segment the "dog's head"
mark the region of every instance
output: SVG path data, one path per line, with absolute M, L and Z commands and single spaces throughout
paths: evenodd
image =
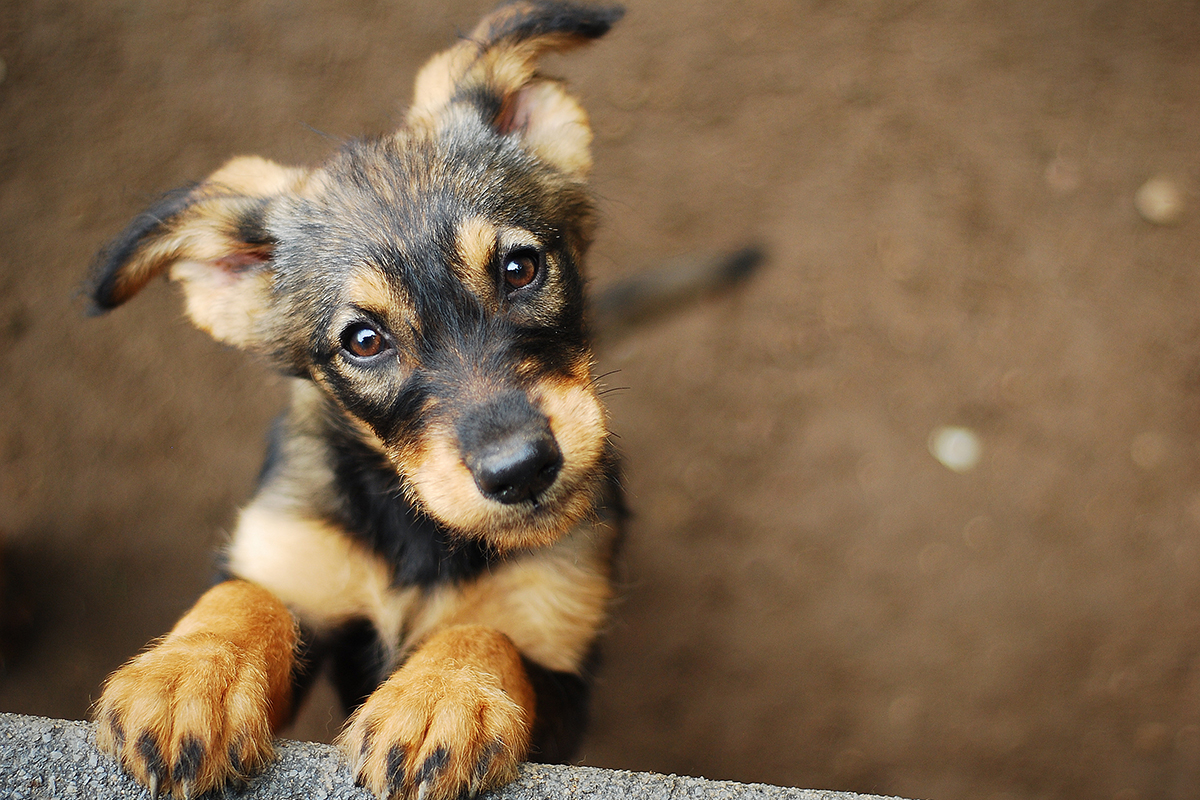
M 418 76 L 413 104 L 401 129 L 383 138 L 350 142 L 318 169 L 287 168 L 257 157 L 235 158 L 203 182 L 168 195 L 136 220 L 96 259 L 92 297 L 100 311 L 122 304 L 160 273 L 182 284 L 190 319 L 221 341 L 264 355 L 284 373 L 312 380 L 326 392 L 330 404 L 388 456 L 415 503 L 450 529 L 505 549 L 549 543 L 590 510 L 608 461 L 605 415 L 595 393 L 585 330 L 581 262 L 592 236 L 592 211 L 584 182 L 591 166 L 587 115 L 561 84 L 536 74 L 538 56 L 601 36 L 622 15 L 619 8 L 584 7 L 562 2 L 514 2 L 486 17 L 470 36 L 431 60 Z

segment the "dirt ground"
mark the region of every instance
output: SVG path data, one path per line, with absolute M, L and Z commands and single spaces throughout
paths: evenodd
M 763 242 L 771 260 L 741 291 L 658 322 L 603 352 L 600 368 L 626 389 L 610 397 L 635 513 L 584 762 L 595 765 L 927 798 L 1194 798 L 1200 771 L 1200 5 L 1180 0 L 803 0 L 662 0 L 635 4 L 614 34 L 592 49 L 551 61 L 583 95 L 597 131 L 595 183 L 604 222 L 590 265 L 597 286 L 679 254 Z M 106 673 L 167 627 L 211 579 L 210 554 L 251 489 L 281 386 L 260 367 L 187 327 L 176 291 L 159 283 L 107 318 L 84 318 L 77 289 L 92 255 L 157 193 L 206 175 L 233 154 L 258 153 L 286 163 L 316 163 L 344 137 L 387 130 L 407 101 L 415 68 L 491 5 L 488 0 L 419 3 L 333 0 L 105 0 L 6 0 L 0 10 L 0 521 L 7 536 L 10 617 L 31 619 L 32 636 L 12 638 L 0 682 L 0 710 L 81 718 Z M 1173 226 L 1147 223 L 1134 208 L 1137 188 L 1159 174 L 1182 190 L 1182 212 Z M 956 473 L 933 457 L 930 436 L 946 425 L 972 430 L 981 448 L 975 468 Z M 319 696 L 293 735 L 326 737 L 339 723 Z

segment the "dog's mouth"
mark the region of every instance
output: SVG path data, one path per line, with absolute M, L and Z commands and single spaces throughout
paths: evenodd
M 531 400 L 522 393 L 502 394 L 465 410 L 454 423 L 430 426 L 420 455 L 409 461 L 406 472 L 411 491 L 427 512 L 445 526 L 465 536 L 480 539 L 503 551 L 549 545 L 582 519 L 593 513 L 605 473 L 607 432 L 602 409 L 590 386 L 567 385 L 550 387 Z

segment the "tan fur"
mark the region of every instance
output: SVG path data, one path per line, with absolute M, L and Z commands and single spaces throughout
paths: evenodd
M 310 175 L 310 171 L 302 168 L 288 167 L 258 156 L 242 156 L 231 159 L 209 177 L 207 183 L 216 190 L 229 194 L 238 194 L 263 198 L 298 190 Z
M 550 420 L 551 428 L 564 454 L 571 454 L 564 462 L 559 479 L 563 491 L 575 494 L 572 489 L 592 471 L 603 455 L 607 439 L 605 413 L 590 382 L 583 385 L 573 382 L 560 383 L 545 381 L 536 390 L 535 397 L 540 407 Z
M 413 101 L 409 109 L 406 122 L 409 126 L 430 128 L 435 127 L 438 115 L 451 100 L 456 90 L 457 82 L 476 58 L 478 48 L 472 43 L 464 42 L 431 58 L 419 72 L 416 79 Z
M 282 603 L 268 591 L 245 581 L 228 581 L 206 593 L 165 638 L 116 672 L 108 681 L 96 710 L 98 746 L 111 754 L 144 783 L 152 784 L 159 779 L 148 770 L 144 750 L 151 746 L 170 771 L 190 748 L 200 747 L 205 757 L 197 774 L 180 791 L 199 793 L 244 776 L 272 756 L 271 736 L 290 714 L 291 673 L 297 638 L 294 620 Z
M 514 100 L 513 121 L 514 128 L 521 131 L 527 146 L 548 162 L 576 178 L 583 179 L 589 174 L 592 166 L 591 147 L 593 136 L 588 116 L 580 104 L 567 94 L 562 84 L 556 81 L 539 80 L 521 89 Z
M 400 638 L 404 623 L 420 596 L 416 588 L 395 589 L 388 566 L 377 556 L 365 550 L 341 530 L 319 521 L 302 519 L 257 503 L 242 511 L 236 531 L 227 551 L 230 571 L 266 587 L 298 613 L 304 622 L 318 631 L 325 630 L 354 618 L 369 618 L 378 628 L 382 641 L 394 645 Z
M 494 41 L 493 31 L 501 29 L 509 16 L 522 14 L 522 4 L 515 3 L 499 9 L 480 22 L 471 35 L 452 48 L 432 59 L 418 73 L 409 119 L 414 122 L 422 122 L 436 117 L 463 87 L 476 84 L 493 86 L 501 96 L 509 96 L 532 78 L 540 55 L 549 50 L 564 50 L 575 40 L 567 35 L 549 35 L 520 42 L 501 41 L 486 49 L 483 44 Z
M 407 475 L 418 497 L 433 516 L 444 523 L 461 530 L 486 531 L 497 526 L 497 517 L 508 515 L 517 518 L 520 513 L 488 499 L 481 495 L 457 448 L 453 432 L 431 426 L 428 437 L 429 444 L 416 460 L 415 466 Z M 487 538 L 504 549 L 521 546 L 537 546 L 549 543 L 552 539 L 532 530 L 515 532 L 512 541 L 499 539 L 493 535 Z
M 406 304 L 395 286 L 391 283 L 376 269 L 370 266 L 364 265 L 353 271 L 346 282 L 345 297 L 350 304 L 373 313 L 384 319 L 393 317 L 397 308 L 405 308 Z
M 453 264 L 460 281 L 471 291 L 485 308 L 494 313 L 498 305 L 494 265 L 499 239 L 499 232 L 494 224 L 481 217 L 470 217 L 461 221 L 456 232 L 456 240 L 459 262 Z
M 578 674 L 591 644 L 606 617 L 612 597 L 608 565 L 614 536 L 612 527 L 601 523 L 584 523 L 556 545 L 500 565 L 484 577 L 462 587 L 444 587 L 435 592 L 411 624 L 411 636 L 417 639 L 447 624 L 480 624 L 505 633 L 522 653 L 549 669 Z
M 199 200 L 143 245 L 118 274 L 117 302 L 122 302 L 137 292 L 176 261 L 184 260 L 208 262 L 216 267 L 221 260 L 243 256 L 253 258 L 255 253 L 246 251 L 245 246 L 231 235 L 232 223 L 239 209 L 249 207 L 253 202 L 243 197 L 221 197 Z
M 202 263 L 192 260 L 180 260 L 171 268 L 171 277 L 186 286 L 186 310 L 195 325 L 218 340 L 234 346 L 249 347 L 260 339 L 257 327 L 271 284 L 270 274 L 254 270 L 214 269 L 212 263 Z
M 506 636 L 484 626 L 465 625 L 446 628 L 435 634 L 369 698 L 349 722 L 339 742 L 351 761 L 352 771 L 376 796 L 387 797 L 392 787 L 415 790 L 417 796 L 454 797 L 462 786 L 472 795 L 515 779 L 517 766 L 526 756 L 535 710 L 535 698 L 517 650 Z M 444 760 L 444 768 L 427 776 L 421 768 L 430 761 Z M 403 771 L 388 770 L 392 754 L 398 754 Z

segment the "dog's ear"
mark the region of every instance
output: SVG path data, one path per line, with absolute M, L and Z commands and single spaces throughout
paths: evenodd
M 591 168 L 590 146 L 592 135 L 586 112 L 559 82 L 537 75 L 537 60 L 548 51 L 563 51 L 604 35 L 625 14 L 621 6 L 588 6 L 542 0 L 519 0 L 505 4 L 483 19 L 470 36 L 428 62 L 417 77 L 414 101 L 408 116 L 409 125 L 437 126 L 456 105 L 469 104 L 502 135 L 518 135 L 529 150 L 570 175 L 583 178 Z
M 124 303 L 155 277 L 166 272 L 184 287 L 189 317 L 218 340 L 240 347 L 254 343 L 258 312 L 266 306 L 271 282 L 270 262 L 275 244 L 265 226 L 265 215 L 269 202 L 295 189 L 308 173 L 302 170 L 287 168 L 258 157 L 243 157 L 232 160 L 201 183 L 170 192 L 137 218 L 99 254 L 93 265 L 90 292 L 94 310 L 101 313 Z

